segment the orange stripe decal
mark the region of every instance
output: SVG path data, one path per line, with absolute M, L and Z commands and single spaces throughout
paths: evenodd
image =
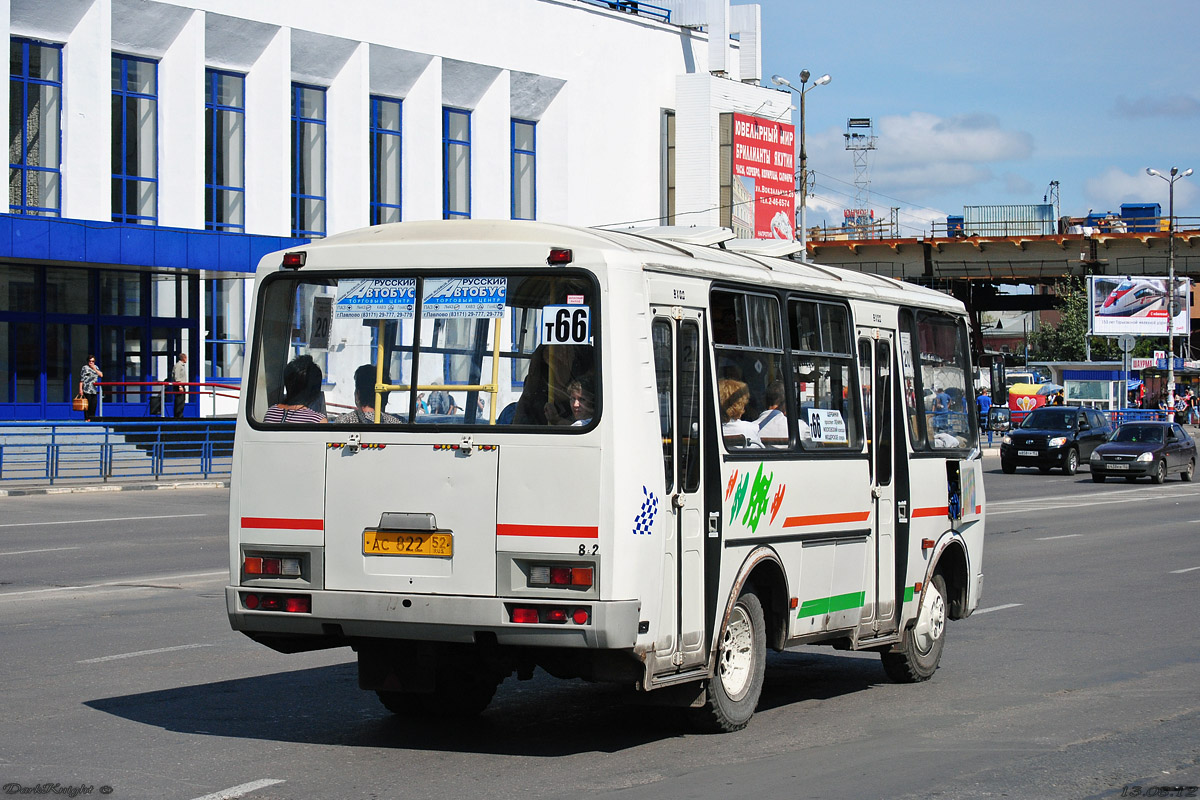
M 274 518 L 258 517 L 241 517 L 241 527 L 245 529 L 269 529 L 292 530 L 305 530 L 324 531 L 323 519 Z
M 598 539 L 598 526 L 530 525 L 506 524 L 497 524 L 496 531 L 498 536 L 530 536 L 537 537 Z
M 947 516 L 949 515 L 949 507 L 929 507 L 927 508 L 919 508 L 914 510 L 911 515 L 912 518 Z
M 822 525 L 857 522 L 866 522 L 870 516 L 870 511 L 824 514 L 806 516 L 786 517 L 782 527 L 800 527 L 816 525 Z

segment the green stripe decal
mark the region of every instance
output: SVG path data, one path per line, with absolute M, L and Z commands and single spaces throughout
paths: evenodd
M 865 603 L 865 591 L 824 598 L 813 599 L 805 601 L 801 606 L 797 618 L 800 619 L 863 607 Z
M 916 587 L 910 585 L 905 587 L 904 596 L 903 602 L 911 602 L 914 598 L 914 588 Z

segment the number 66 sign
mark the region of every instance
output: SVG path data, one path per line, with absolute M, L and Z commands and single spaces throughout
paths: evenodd
M 581 305 L 555 305 L 543 307 L 542 318 L 542 342 L 546 344 L 588 344 L 590 340 L 590 307 Z

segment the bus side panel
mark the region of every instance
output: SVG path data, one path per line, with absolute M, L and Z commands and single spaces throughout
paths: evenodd
M 922 548 L 922 541 L 926 539 L 937 541 L 951 526 L 947 510 L 948 501 L 946 459 L 934 457 L 913 457 L 910 462 L 910 489 L 911 493 L 910 528 L 907 577 L 903 597 L 902 622 L 908 622 L 916 616 L 920 598 L 919 593 L 915 592 L 915 584 L 924 582 L 932 551 Z
M 312 434 L 296 436 L 289 441 L 279 441 L 280 436 L 268 442 L 254 439 L 252 434 L 240 437 L 238 470 L 231 478 L 238 488 L 236 499 L 231 495 L 232 540 L 240 543 L 295 545 L 320 547 L 324 545 L 325 454 L 326 446 L 324 439 L 314 440 Z M 233 576 L 236 585 L 239 572 L 235 569 Z

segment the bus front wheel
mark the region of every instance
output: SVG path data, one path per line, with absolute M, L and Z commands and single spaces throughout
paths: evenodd
M 916 621 L 895 651 L 881 653 L 884 670 L 892 680 L 901 683 L 912 683 L 928 680 L 936 670 L 944 647 L 947 616 L 946 609 L 946 589 L 944 580 L 940 574 L 934 576 L 923 597 Z
M 706 682 L 706 701 L 704 707 L 699 709 L 698 724 L 711 732 L 733 732 L 745 727 L 755 710 L 760 697 L 764 679 L 766 655 L 766 632 L 762 603 L 752 589 L 746 589 L 739 597 L 724 628 L 719 642 L 714 673 Z

